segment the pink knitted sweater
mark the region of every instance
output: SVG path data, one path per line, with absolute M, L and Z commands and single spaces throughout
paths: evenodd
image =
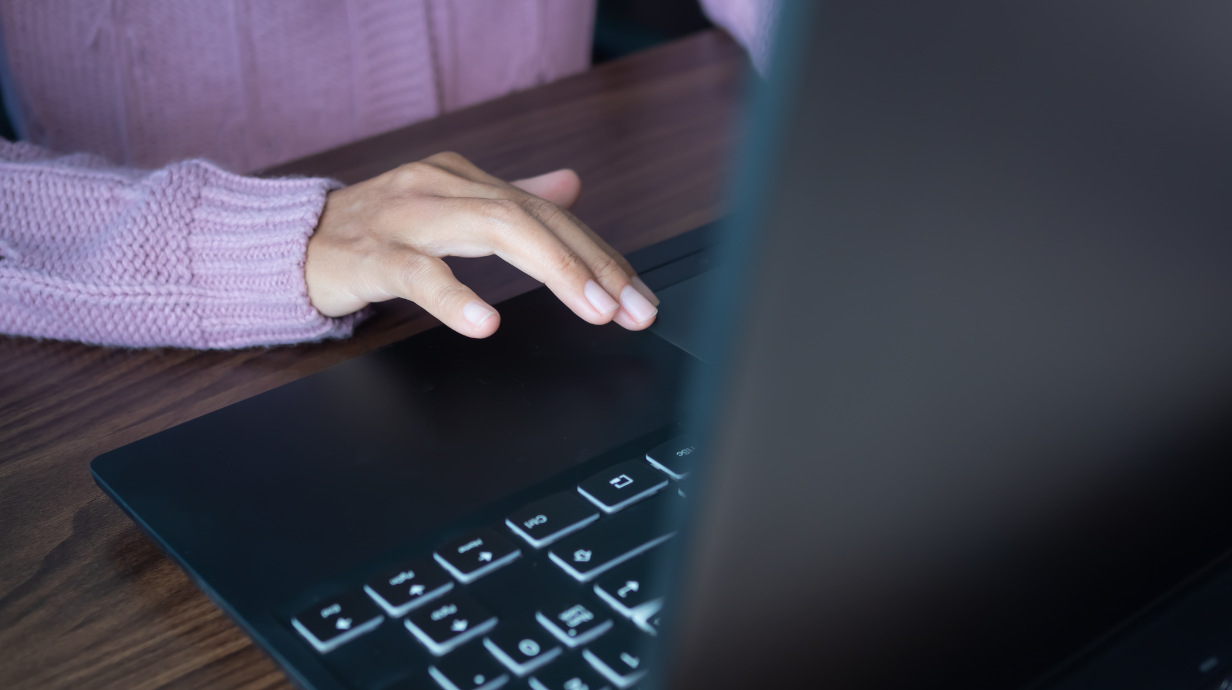
M 237 174 L 321 150 L 586 69 L 594 0 L 297 0 L 288 4 L 238 0 L 58 0 L 54 2 L 0 0 L 1 65 L 7 66 L 5 97 L 27 143 L 0 142 L 0 332 L 111 345 L 232 348 L 347 336 L 362 316 L 327 319 L 309 301 L 303 274 L 305 250 L 333 181 L 322 179 L 257 179 Z M 754 48 L 754 58 L 763 63 L 772 0 L 702 0 L 712 17 Z

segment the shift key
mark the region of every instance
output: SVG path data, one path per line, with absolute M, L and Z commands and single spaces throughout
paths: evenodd
M 654 501 L 597 523 L 593 526 L 561 541 L 552 547 L 549 553 L 550 559 L 576 580 L 583 582 L 589 581 L 617 565 L 662 543 L 674 535 L 676 531 L 665 525 L 660 507 L 661 501 Z

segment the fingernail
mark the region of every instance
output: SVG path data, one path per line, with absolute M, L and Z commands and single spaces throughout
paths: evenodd
M 654 305 L 657 306 L 660 302 L 656 295 L 650 289 L 639 277 L 635 276 L 631 279 L 631 283 L 635 289 Z
M 657 313 L 657 309 L 639 292 L 632 285 L 628 285 L 621 291 L 621 304 L 629 314 L 639 323 L 648 320 Z
M 615 300 L 601 287 L 594 280 L 588 280 L 584 287 L 584 294 L 592 306 L 600 313 L 606 315 L 616 310 L 619 306 Z
M 497 312 L 478 302 L 470 302 L 463 308 L 463 315 L 473 326 L 478 327 L 482 325 L 485 321 Z

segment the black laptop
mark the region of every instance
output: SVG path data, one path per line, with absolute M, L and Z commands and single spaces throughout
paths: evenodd
M 323 690 L 690 687 L 1217 688 L 1232 670 L 1232 573 L 1222 565 L 1232 539 L 1232 142 L 1232 3 L 1211 1 L 902 2 L 785 3 L 769 83 L 759 88 L 729 220 L 645 249 L 629 258 L 664 302 L 655 328 L 639 333 L 581 323 L 542 289 L 502 303 L 502 329 L 480 342 L 437 328 L 101 456 L 91 464 L 99 485 L 302 687 Z

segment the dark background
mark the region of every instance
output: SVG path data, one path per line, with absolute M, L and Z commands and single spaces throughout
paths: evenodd
M 712 26 L 703 13 L 697 0 L 598 0 L 592 58 L 592 63 L 597 64 L 628 55 Z M 0 136 L 13 142 L 16 138 L 5 108 L 0 107 Z

